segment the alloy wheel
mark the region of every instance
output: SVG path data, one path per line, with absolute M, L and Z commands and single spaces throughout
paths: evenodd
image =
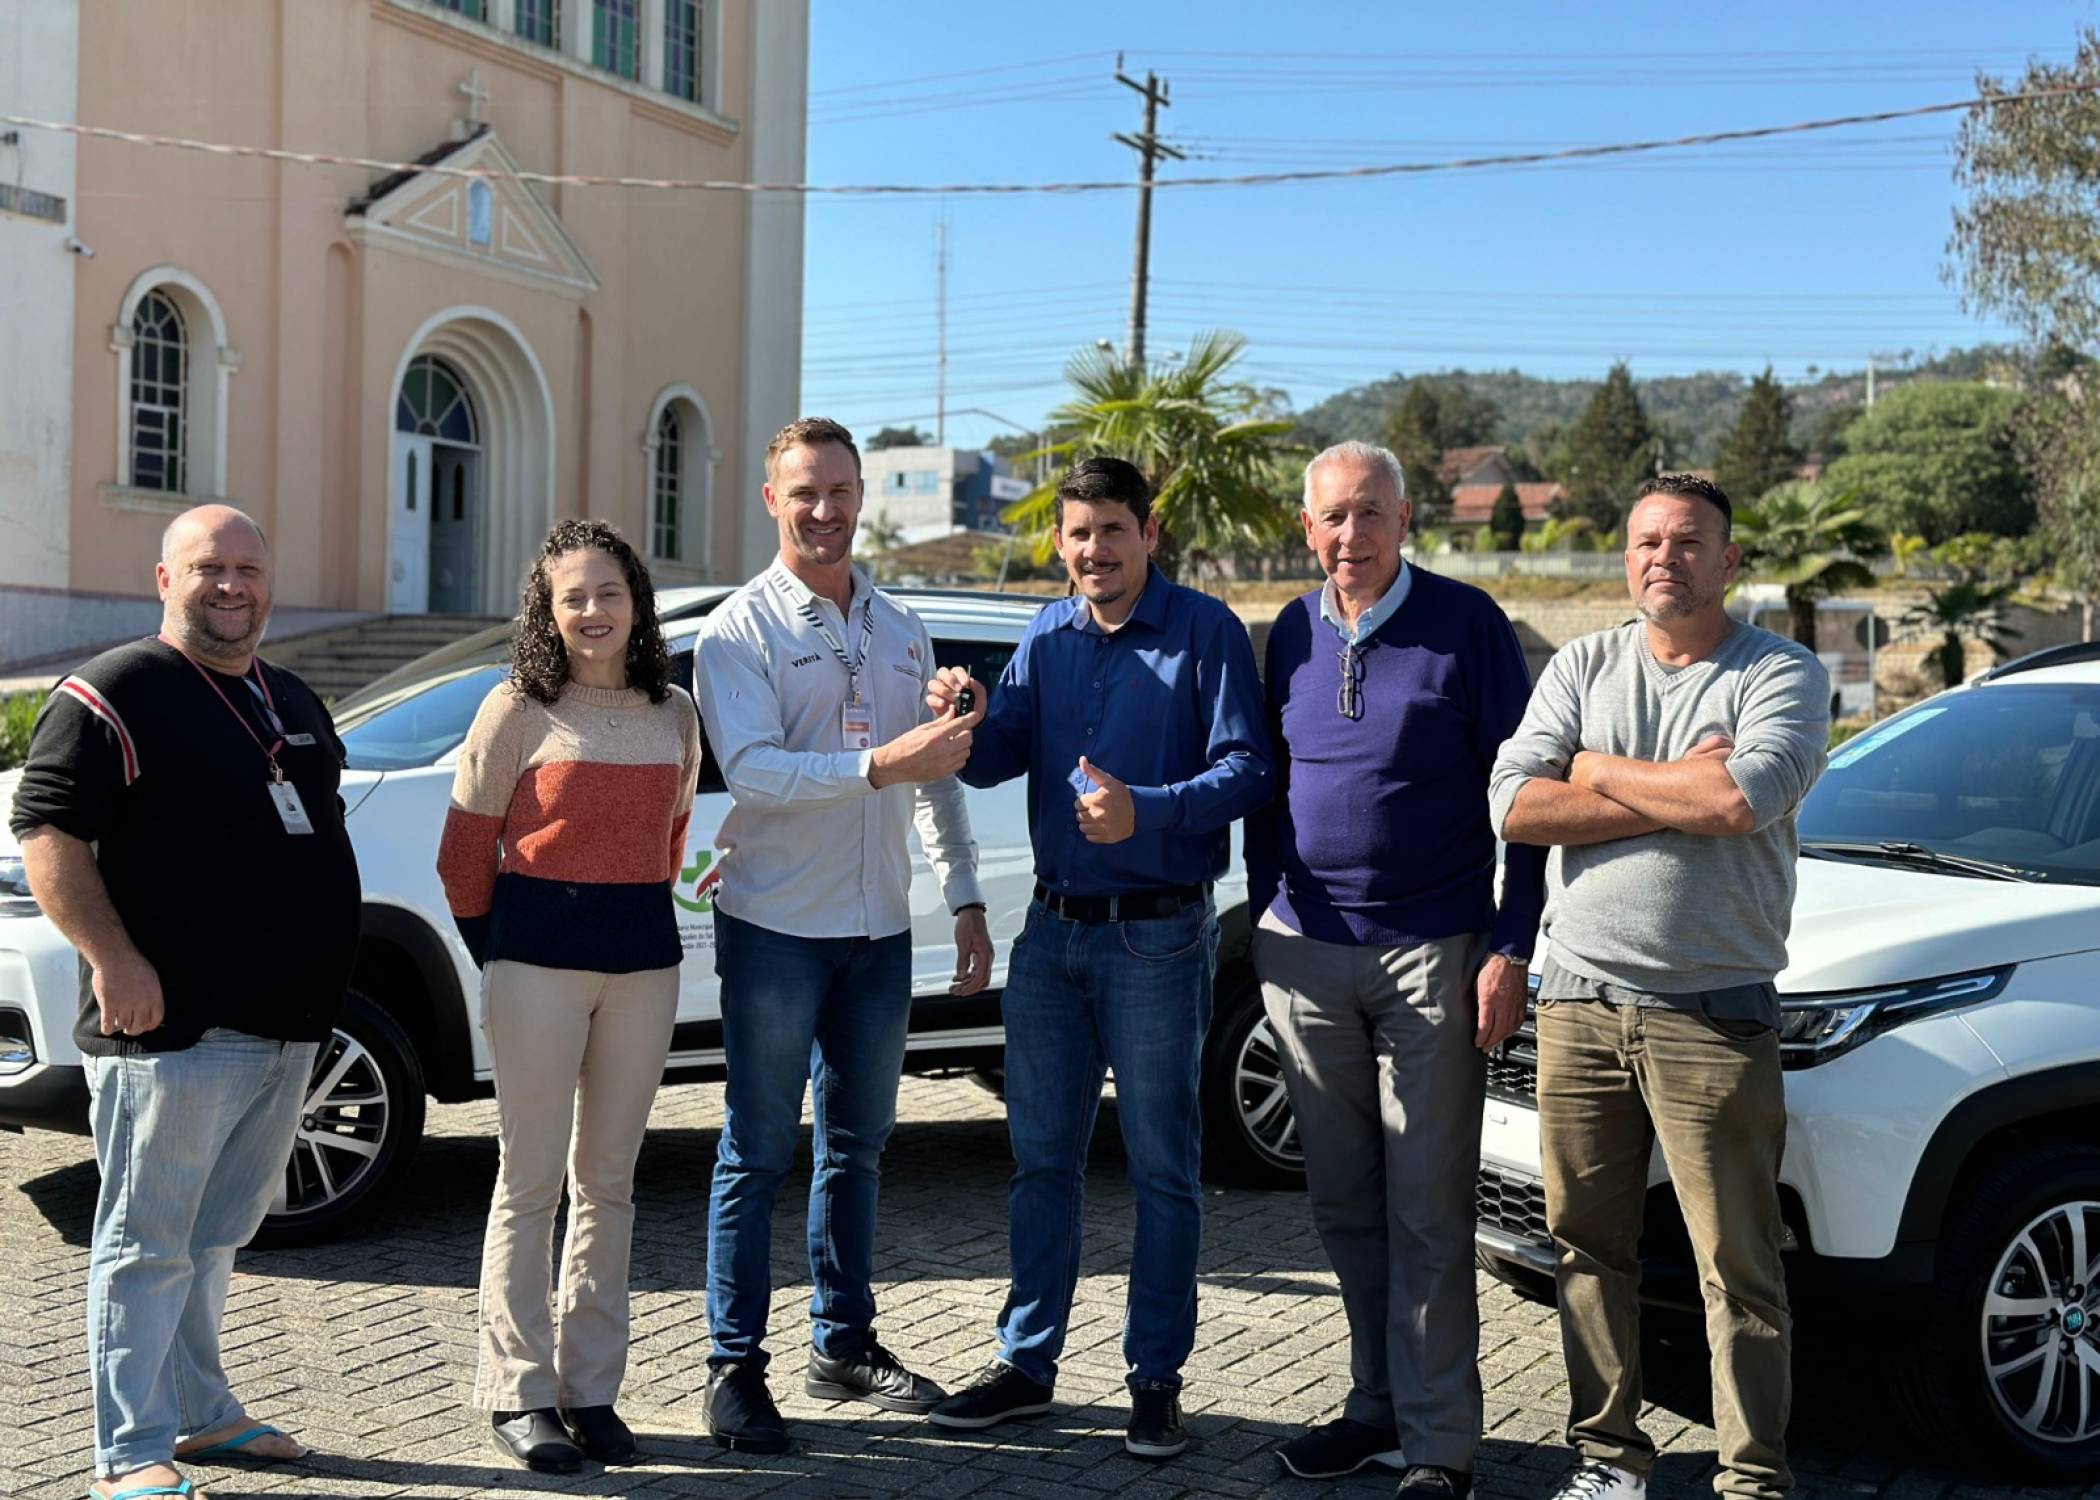
M 355 1189 L 377 1161 L 393 1111 L 385 1076 L 371 1052 L 354 1038 L 337 1029 L 318 1052 L 287 1168 L 283 1202 L 272 1206 L 273 1216 L 295 1217 L 322 1208 Z
M 2100 1436 L 2100 1202 L 2079 1201 L 2053 1206 L 2032 1219 L 2006 1246 L 1992 1275 L 1982 1309 L 1981 1331 L 1985 1375 L 1999 1410 L 2027 1436 L 2048 1444 L 2082 1443 Z
M 1272 1165 L 1294 1171 L 1303 1170 L 1304 1153 L 1288 1095 L 1274 1034 L 1267 1019 L 1258 1019 L 1241 1044 L 1234 1070 L 1236 1099 L 1243 1133 L 1256 1152 Z

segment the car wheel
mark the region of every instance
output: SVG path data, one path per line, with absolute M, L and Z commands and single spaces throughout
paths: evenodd
M 1918 1430 L 1950 1454 L 1972 1462 L 1981 1457 L 2003 1469 L 2047 1481 L 2091 1476 L 2100 1465 L 2100 1149 L 2067 1145 L 2037 1148 L 1986 1170 L 1950 1211 L 1940 1239 L 1940 1261 L 1918 1345 L 1898 1362 L 1898 1390 Z
M 1250 967 L 1236 965 L 1221 971 L 1215 993 L 1214 1012 L 1204 1051 L 1202 1089 L 1205 1169 L 1214 1179 L 1244 1186 L 1290 1188 L 1303 1187 L 1303 1151 L 1284 1081 L 1276 1042 L 1264 1010 L 1259 983 Z
M 287 1167 L 283 1195 L 273 1206 L 253 1243 L 266 1247 L 316 1243 L 335 1237 L 372 1211 L 397 1182 L 422 1134 L 425 1117 L 424 1077 L 412 1042 L 394 1019 L 366 996 L 352 990 L 330 1038 L 319 1049 Z

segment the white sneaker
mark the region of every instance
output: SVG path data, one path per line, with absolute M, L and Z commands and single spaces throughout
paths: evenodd
M 1555 1494 L 1552 1500 L 1645 1500 L 1645 1479 L 1606 1463 L 1594 1462 L 1585 1465 L 1570 1475 Z

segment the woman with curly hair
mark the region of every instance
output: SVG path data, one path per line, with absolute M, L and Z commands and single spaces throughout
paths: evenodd
M 491 1411 L 497 1450 L 538 1472 L 573 1473 L 585 1456 L 610 1464 L 632 1460 L 636 1442 L 614 1408 L 628 1353 L 628 1290 L 634 1165 L 672 1037 L 682 952 L 672 899 L 702 755 L 695 703 L 673 684 L 648 571 L 619 531 L 604 522 L 565 519 L 554 526 L 529 571 L 513 636 L 511 675 L 484 700 L 461 752 L 438 866 L 461 937 L 482 971 L 481 1021 L 495 1071 L 502 1155 L 483 1248 L 475 1406 Z M 561 1270 L 558 1325 L 550 1316 L 552 1230 L 566 1175 L 571 1205 Z

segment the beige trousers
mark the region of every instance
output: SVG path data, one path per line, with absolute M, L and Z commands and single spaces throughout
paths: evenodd
M 483 971 L 482 1020 L 496 1075 L 501 1161 L 485 1234 L 479 1310 L 480 1352 L 473 1402 L 484 1410 L 613 1405 L 624 1376 L 629 1341 L 628 1294 L 634 1169 L 648 1117 L 670 1048 L 680 972 L 674 967 L 621 975 L 553 969 L 499 959 Z M 566 1176 L 571 1204 L 560 1282 L 558 1324 L 552 1304 L 553 1227 Z

